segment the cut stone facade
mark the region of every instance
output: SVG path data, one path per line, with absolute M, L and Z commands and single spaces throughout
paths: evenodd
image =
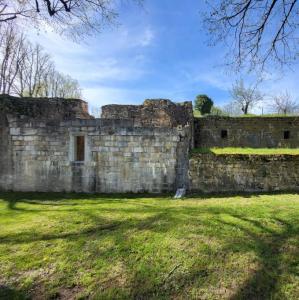
M 195 147 L 240 147 L 263 148 L 294 148 L 299 147 L 299 117 L 229 117 L 209 116 L 211 117 L 196 118 L 194 124 L 194 139 Z
M 165 99 L 147 100 L 141 105 L 110 105 L 102 107 L 102 119 L 96 119 L 88 114 L 87 103 L 81 100 L 49 99 L 23 99 L 2 95 L 0 99 L 0 190 L 26 191 L 93 192 L 109 193 L 138 192 L 160 193 L 173 192 L 179 188 L 185 188 L 192 192 L 199 192 L 299 190 L 299 156 L 259 156 L 235 155 L 217 156 L 209 154 L 188 156 L 194 144 L 201 147 L 299 147 L 299 126 L 297 117 L 285 118 L 236 118 L 208 117 L 194 120 L 191 101 L 177 104 Z
M 64 112 L 55 114 L 57 103 L 52 101 L 47 103 L 48 113 L 39 113 L 37 118 L 28 107 L 32 104 L 32 109 L 36 110 L 36 102 L 18 99 L 18 109 L 15 113 L 6 102 L 1 102 L 5 112 L 1 114 L 0 150 L 2 158 L 0 164 L 0 190 L 29 191 L 50 191 L 101 192 L 105 193 L 118 192 L 150 192 L 154 193 L 171 192 L 187 184 L 187 169 L 189 145 L 191 134 L 191 126 L 187 123 L 183 126 L 162 126 L 158 127 L 142 125 L 142 127 L 131 119 L 93 119 L 83 110 L 85 121 L 79 113 L 79 119 L 74 119 L 78 114 L 77 108 L 85 106 L 79 100 L 71 102 L 67 109 L 69 116 L 65 118 Z M 78 136 L 84 136 L 84 161 L 76 161 L 75 156 L 76 146 L 75 141 Z M 171 109 L 175 110 L 174 104 L 170 103 Z M 23 100 L 24 109 L 20 108 Z M 52 115 L 53 110 L 54 120 Z

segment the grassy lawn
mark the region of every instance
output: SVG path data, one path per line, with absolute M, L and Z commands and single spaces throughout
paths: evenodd
M 0 197 L 0 299 L 25 299 L 26 297 L 36 299 L 170 299 L 299 299 L 299 194 L 224 196 L 201 196 L 179 200 L 174 200 L 168 197 L 114 196 L 58 194 L 2 193 Z
M 223 114 L 218 116 L 220 116 L 230 118 L 232 119 L 237 118 L 279 118 L 284 117 L 282 118 L 289 117 L 298 117 L 298 114 L 264 114 L 262 115 L 248 114 L 245 115 L 243 114 L 235 116 L 230 116 L 223 112 Z M 213 117 L 217 116 L 217 114 L 213 114 L 201 115 L 200 111 L 199 111 L 195 109 L 193 111 L 193 116 L 197 118 L 202 117 L 209 117 L 213 116 Z
M 299 155 L 299 148 L 246 148 L 230 147 L 227 147 L 223 148 L 197 148 L 192 150 L 193 153 L 199 153 L 203 154 L 212 153 L 216 155 L 227 154 L 236 154 L 257 155 L 286 155 L 284 154 L 291 155 Z

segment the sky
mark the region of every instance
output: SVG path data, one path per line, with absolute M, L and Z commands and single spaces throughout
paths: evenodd
M 156 98 L 166 98 L 177 102 L 194 100 L 197 94 L 206 94 L 211 97 L 217 106 L 223 106 L 231 100 L 229 90 L 236 79 L 242 77 L 249 83 L 254 81 L 254 77 L 247 74 L 233 74 L 224 65 L 226 50 L 222 44 L 212 47 L 208 46 L 209 38 L 203 29 L 202 14 L 205 10 L 204 1 L 192 0 L 146 0 L 142 7 L 133 4 L 129 1 L 122 1 L 119 10 L 118 25 L 105 29 L 100 33 L 93 37 L 86 38 L 85 42 L 75 43 L 50 31 L 37 33 L 32 29 L 30 37 L 42 45 L 48 53 L 52 56 L 58 71 L 68 74 L 79 81 L 83 94 L 84 100 L 88 101 L 91 107 L 98 107 L 108 104 L 141 104 L 145 99 Z M 267 79 L 261 87 L 266 94 L 272 95 L 286 89 L 297 98 L 299 94 L 298 79 L 299 69 L 287 71 L 284 75 L 274 72 L 267 74 Z M 264 108 L 258 106 L 257 113 Z

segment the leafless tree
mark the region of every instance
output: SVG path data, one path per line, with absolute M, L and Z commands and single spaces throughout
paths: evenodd
M 43 79 L 48 70 L 53 64 L 51 60 L 49 55 L 45 53 L 40 45 L 32 45 L 27 40 L 27 48 L 25 60 L 24 60 L 19 72 L 18 73 L 19 85 L 21 88 L 18 95 L 23 96 L 25 94 L 30 97 L 37 97 L 40 93 L 40 91 L 43 85 Z
M 81 87 L 80 89 L 79 83 L 77 80 L 68 75 L 60 74 L 61 77 L 62 75 L 62 82 L 60 90 L 59 89 L 60 93 L 59 97 L 66 98 L 82 98 Z
M 29 20 L 29 21 L 39 25 L 45 23 L 61 33 L 70 34 L 75 37 L 101 30 L 103 26 L 114 23 L 117 16 L 117 13 L 115 9 L 115 0 L 21 0 L 0 0 L 0 22 L 10 22 L 17 19 Z M 139 2 L 142 0 L 132 0 Z
M 233 54 L 232 62 L 238 67 L 249 66 L 249 68 L 259 68 L 262 70 L 267 66 L 275 62 L 282 66 L 294 62 L 298 57 L 298 44 L 299 38 L 298 33 L 299 17 L 299 10 L 298 6 L 299 0 L 222 0 L 218 1 L 206 0 L 209 4 L 210 9 L 206 15 L 204 20 L 210 34 L 215 42 L 225 41 L 233 48 L 228 51 Z
M 287 115 L 288 114 L 292 114 L 296 112 L 299 108 L 299 104 L 295 101 L 287 90 L 286 91 L 279 94 L 280 95 L 275 96 L 273 100 L 272 107 L 276 113 L 281 114 Z
M 39 92 L 39 96 L 42 97 L 55 97 L 57 96 L 57 92 L 59 85 L 59 80 L 57 80 L 57 72 L 55 69 L 55 68 L 54 64 L 51 64 L 47 70 L 43 75 L 42 82 L 42 86 Z
M 80 87 L 78 81 L 74 79 L 68 75 L 65 75 L 56 71 L 53 67 L 44 77 L 43 84 L 39 92 L 38 96 L 43 97 L 49 97 L 72 98 L 82 98 L 81 88 Z
M 222 109 L 223 113 L 229 116 L 238 116 L 242 114 L 242 110 L 241 110 L 239 105 L 233 101 L 230 101 L 230 102 L 223 106 Z
M 90 110 L 90 114 L 96 118 L 101 118 L 101 111 L 102 113 L 101 107 L 97 107 L 92 105 L 89 105 Z
M 250 110 L 251 109 L 258 103 L 263 100 L 263 96 L 257 87 L 258 85 L 257 83 L 251 86 L 245 87 L 243 80 L 242 79 L 237 81 L 236 81 L 235 85 L 234 83 L 230 92 L 232 97 L 233 102 L 240 108 L 243 113 L 244 114 L 248 114 Z
M 2 25 L 0 29 L 0 93 L 11 94 L 15 94 L 21 97 L 27 96 L 34 97 L 52 97 L 77 98 L 81 98 L 81 90 L 78 82 L 69 76 L 61 74 L 55 70 L 55 66 L 50 57 L 38 44 L 34 45 L 27 40 L 24 34 L 20 33 L 11 25 L 4 26 Z
M 23 34 L 18 34 L 15 29 L 11 26 L 1 27 L 0 48 L 0 93 L 7 94 L 11 93 L 15 86 L 16 78 L 21 66 L 23 63 L 26 55 L 25 50 L 25 38 Z

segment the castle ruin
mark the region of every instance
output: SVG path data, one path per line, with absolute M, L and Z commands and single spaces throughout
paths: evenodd
M 0 98 L 0 190 L 20 191 L 110 193 L 142 192 L 155 193 L 173 192 L 179 188 L 186 188 L 189 192 L 258 191 L 268 191 L 299 190 L 299 157 L 287 155 L 273 156 L 252 156 L 238 155 L 234 156 L 202 154 L 191 155 L 192 147 L 285 147 L 294 148 L 299 147 L 299 117 L 247 118 L 209 117 L 194 119 L 192 102 L 176 103 L 163 99 L 145 100 L 143 105 L 107 105 L 102 108 L 102 118 L 96 119 L 89 114 L 87 103 L 81 100 L 19 98 L 3 95 Z

